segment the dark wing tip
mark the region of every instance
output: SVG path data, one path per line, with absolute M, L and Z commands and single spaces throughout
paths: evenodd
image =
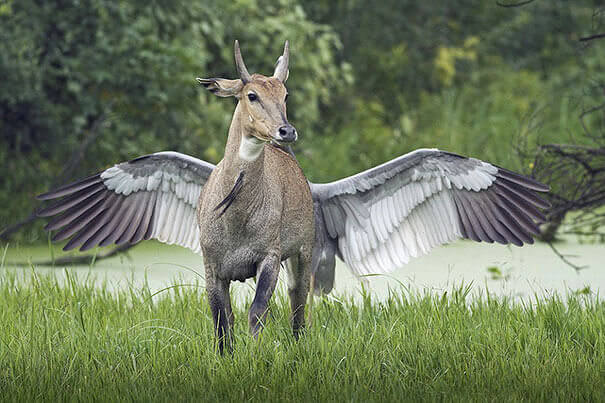
M 517 173 L 504 168 L 497 166 L 498 171 L 496 175 L 503 177 L 509 180 L 525 187 L 532 190 L 539 192 L 550 192 L 550 186 L 542 183 L 528 176 Z
M 36 199 L 43 201 L 57 198 L 71 194 L 91 186 L 100 182 L 102 183 L 101 172 L 100 172 L 86 178 L 64 185 L 45 193 L 36 196 Z

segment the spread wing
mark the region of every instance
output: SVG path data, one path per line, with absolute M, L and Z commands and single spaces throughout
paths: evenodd
M 336 252 L 355 273 L 362 274 L 389 272 L 406 264 L 410 259 L 426 253 L 434 247 L 461 238 L 487 242 L 510 243 L 521 246 L 525 243 L 533 243 L 533 236 L 539 233 L 538 224 L 546 220 L 540 209 L 550 206 L 534 193 L 548 191 L 548 187 L 532 179 L 485 162 L 434 149 L 420 149 L 353 176 L 327 184 L 310 184 L 316 207 L 316 220 L 323 220 L 322 225 L 316 225 L 316 230 L 325 232 L 316 236 L 316 248 L 321 257 L 323 249 L 337 247 Z
M 68 250 L 79 247 L 82 252 L 98 245 L 133 243 L 152 238 L 170 244 L 178 244 L 200 254 L 199 235 L 196 213 L 197 204 L 201 191 L 215 165 L 177 152 L 159 152 L 121 163 L 89 177 L 38 196 L 40 200 L 60 199 L 53 204 L 39 211 L 38 215 L 44 217 L 56 216 L 46 225 L 45 230 L 59 230 L 53 237 L 53 242 L 71 238 L 63 250 Z

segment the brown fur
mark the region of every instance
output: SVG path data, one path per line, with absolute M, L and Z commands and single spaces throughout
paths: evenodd
M 296 338 L 304 324 L 304 310 L 309 287 L 310 266 L 314 236 L 313 205 L 309 186 L 298 163 L 287 153 L 266 142 L 275 138 L 280 127 L 287 124 L 285 99 L 287 91 L 282 82 L 276 78 L 254 74 L 251 81 L 245 84 L 240 80 L 209 79 L 200 81 L 207 88 L 221 96 L 232 95 L 239 99 L 231 124 L 224 158 L 213 172 L 204 187 L 199 201 L 198 216 L 205 267 L 207 291 L 221 353 L 226 343 L 230 347 L 230 335 L 233 319 L 229 294 L 229 282 L 257 276 L 258 280 L 255 297 L 249 312 L 249 331 L 256 337 L 264 324 L 268 302 L 275 288 L 281 261 L 291 257 L 294 263 L 288 274 L 288 288 L 292 310 L 292 326 Z M 239 156 L 240 144 L 245 136 L 252 136 L 265 142 L 257 159 L 248 162 Z M 222 209 L 215 209 L 232 190 L 237 179 L 243 171 L 243 182 L 229 208 L 220 216 Z M 253 91 L 259 99 L 251 102 L 247 95 Z

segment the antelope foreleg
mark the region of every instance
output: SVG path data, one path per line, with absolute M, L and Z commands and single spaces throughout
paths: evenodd
M 315 283 L 315 273 L 311 273 L 310 278 L 310 288 L 309 286 L 310 291 L 308 295 L 308 299 L 309 299 L 308 303 L 309 305 L 307 319 L 308 326 L 311 327 L 312 325 L 312 318 L 313 302 Z
M 263 260 L 259 266 L 260 274 L 257 282 L 255 296 L 249 311 L 249 328 L 252 335 L 257 338 L 264 325 L 267 314 L 268 303 L 275 289 L 278 277 L 279 269 L 279 258 L 275 255 L 269 255 Z

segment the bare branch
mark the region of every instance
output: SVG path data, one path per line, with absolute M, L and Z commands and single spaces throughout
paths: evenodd
M 496 4 L 501 7 L 508 8 L 518 7 L 526 5 L 531 3 L 535 0 L 527 0 L 517 3 L 506 4 L 499 2 L 501 1 L 496 1 Z
M 12 234 L 16 232 L 24 226 L 29 224 L 37 219 L 36 211 L 32 211 L 28 217 L 18 222 L 13 224 L 6 227 L 0 231 L 0 240 L 8 240 Z
M 575 257 L 577 256 L 567 255 L 561 254 L 554 246 L 552 242 L 548 242 L 548 244 L 556 255 L 565 263 L 574 269 L 574 270 L 579 271 L 587 268 L 587 266 L 579 266 L 574 264 L 567 259 L 567 257 Z
M 103 130 L 99 130 L 105 122 L 107 114 L 105 113 L 96 118 L 87 134 L 79 147 L 72 155 L 59 176 L 59 184 L 71 178 L 75 170 L 79 165 L 84 157 L 87 149 L 99 136 Z
M 37 266 L 60 266 L 83 265 L 92 265 L 101 260 L 113 257 L 121 253 L 124 253 L 135 245 L 131 244 L 125 244 L 116 247 L 107 253 L 96 255 L 95 254 L 91 255 L 68 256 L 52 260 L 37 262 L 18 262 L 10 263 L 10 265 L 17 266 L 28 266 L 32 265 Z
M 605 38 L 605 33 L 599 33 L 601 34 L 597 34 L 586 37 L 583 37 L 579 38 L 579 41 L 584 42 L 602 38 Z

